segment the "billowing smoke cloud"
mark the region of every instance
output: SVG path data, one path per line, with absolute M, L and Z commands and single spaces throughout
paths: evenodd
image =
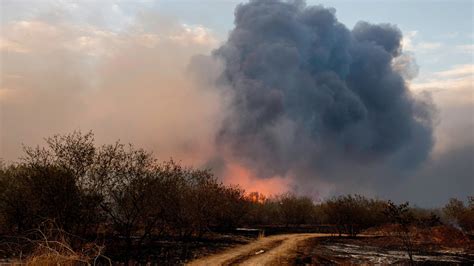
M 227 183 L 239 184 L 248 191 L 258 191 L 268 194 L 284 192 L 288 190 L 321 197 L 342 193 L 359 193 L 440 206 L 450 197 L 472 195 L 473 136 L 474 128 L 473 65 L 461 65 L 409 82 L 413 93 L 429 90 L 439 110 L 440 125 L 436 127 L 436 145 L 432 152 L 434 111 L 429 99 L 413 95 L 407 88 L 407 82 L 416 76 L 418 69 L 413 59 L 417 44 L 404 36 L 404 52 L 400 45 L 402 34 L 395 26 L 360 23 L 350 30 L 336 20 L 334 10 L 321 7 L 306 7 L 301 1 L 283 2 L 260 0 L 239 6 L 236 11 L 235 26 L 228 39 L 212 56 L 195 56 L 199 54 L 209 55 L 221 42 L 211 30 L 201 25 L 187 25 L 154 10 L 148 5 L 113 1 L 85 2 L 4 2 L 0 37 L 0 159 L 14 162 L 21 154 L 21 144 L 34 145 L 42 143 L 43 137 L 78 129 L 94 131 L 98 143 L 109 143 L 119 139 L 153 151 L 159 159 L 173 158 L 195 166 L 209 165 Z
M 259 177 L 285 176 L 290 175 L 306 179 L 334 180 L 343 175 L 347 177 L 349 173 L 340 174 L 342 166 L 346 170 L 352 166 L 369 168 L 373 165 L 385 165 L 387 169 L 412 169 L 427 158 L 433 145 L 433 106 L 429 101 L 417 99 L 408 90 L 400 62 L 406 63 L 408 57 L 398 60 L 403 54 L 401 48 L 402 33 L 395 25 L 358 22 L 351 31 L 335 19 L 335 10 L 318 6 L 307 6 L 301 1 L 253 0 L 246 4 L 239 5 L 235 12 L 235 26 L 226 43 L 213 53 L 224 62 L 224 71 L 219 81 L 222 86 L 228 88 L 233 96 L 230 109 L 218 134 L 217 142 L 223 154 L 236 160 L 255 171 Z

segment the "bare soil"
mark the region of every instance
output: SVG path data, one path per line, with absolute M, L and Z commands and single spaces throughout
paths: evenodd
M 328 237 L 329 234 L 308 233 L 310 234 L 291 234 L 275 235 L 261 238 L 256 241 L 249 244 L 230 249 L 218 254 L 205 257 L 191 262 L 188 265 L 241 265 L 281 265 L 286 263 L 291 260 L 298 248 L 298 244 L 308 239 L 322 237 Z

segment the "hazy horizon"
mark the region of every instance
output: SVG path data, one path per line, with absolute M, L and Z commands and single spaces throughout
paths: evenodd
M 0 68 L 0 156 L 6 163 L 16 161 L 22 152 L 22 145 L 42 145 L 44 137 L 80 130 L 84 132 L 93 130 L 98 144 L 112 143 L 117 140 L 150 150 L 162 161 L 171 158 L 196 167 L 211 167 L 224 183 L 240 184 L 245 190 L 273 194 L 290 191 L 316 199 L 350 193 L 409 202 L 424 207 L 436 207 L 445 204 L 452 196 L 463 200 L 474 194 L 474 6 L 473 1 L 360 1 L 293 1 L 273 2 L 262 0 L 247 1 L 235 10 L 240 1 L 228 0 L 180 1 L 1 1 Z

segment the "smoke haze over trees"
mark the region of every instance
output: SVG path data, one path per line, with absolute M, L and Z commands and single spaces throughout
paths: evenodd
M 236 6 L 233 27 L 231 10 L 235 3 L 225 2 L 229 10 L 216 9 L 209 19 L 186 20 L 187 13 L 169 17 L 164 10 L 142 2 L 61 2 L 45 0 L 40 2 L 5 1 L 1 27 L 0 54 L 2 64 L 0 89 L 1 121 L 0 156 L 6 163 L 15 162 L 22 154 L 22 144 L 34 146 L 43 142 L 41 137 L 78 130 L 93 130 L 98 144 L 105 144 L 118 139 L 151 150 L 159 159 L 178 158 L 183 164 L 212 169 L 220 181 L 267 194 L 279 194 L 287 191 L 314 199 L 325 199 L 349 193 L 411 201 L 422 206 L 439 206 L 451 197 L 464 198 L 474 192 L 474 121 L 471 116 L 474 106 L 472 95 L 472 66 L 464 65 L 433 73 L 435 78 L 424 84 L 414 84 L 412 79 L 427 70 L 422 63 L 418 67 L 413 60 L 421 55 L 413 50 L 422 32 L 410 32 L 403 20 L 382 17 L 375 19 L 369 13 L 356 13 L 348 20 L 346 10 L 336 3 L 337 9 L 297 1 L 252 0 Z M 218 18 L 219 26 L 203 23 Z M 412 2 L 396 12 L 411 9 Z M 360 3 L 369 8 L 377 4 Z M 190 6 L 203 6 L 194 1 Z M 444 23 L 447 29 L 455 26 Z

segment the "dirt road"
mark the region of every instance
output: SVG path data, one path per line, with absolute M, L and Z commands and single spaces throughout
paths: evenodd
M 276 235 L 262 238 L 254 242 L 245 245 L 230 249 L 221 253 L 202 258 L 191 262 L 187 265 L 250 265 L 278 265 L 283 263 L 286 259 L 294 254 L 298 243 L 309 238 L 330 236 L 330 234 L 324 234 L 310 233 L 308 234 L 292 234 Z

